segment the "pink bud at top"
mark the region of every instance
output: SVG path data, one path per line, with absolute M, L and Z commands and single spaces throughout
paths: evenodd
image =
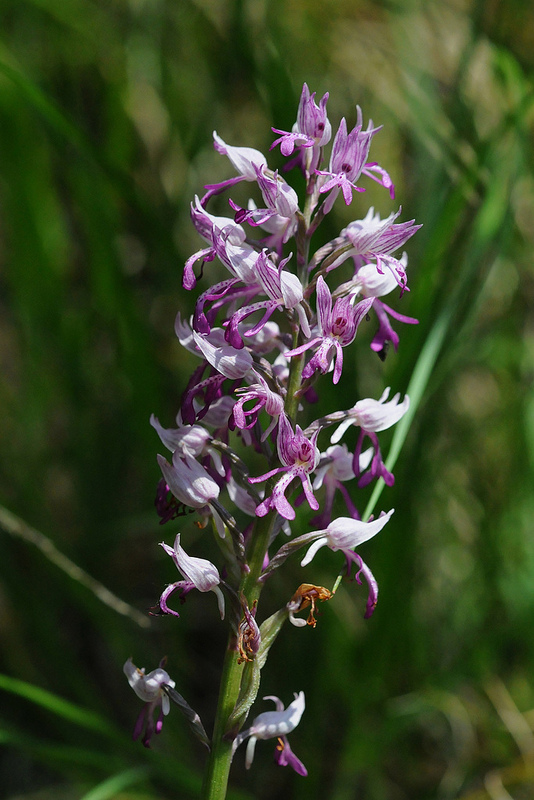
M 272 128 L 273 132 L 281 134 L 280 138 L 273 142 L 272 148 L 280 144 L 281 153 L 285 156 L 290 156 L 296 146 L 306 149 L 305 161 L 308 176 L 316 169 L 319 159 L 321 148 L 328 143 L 331 137 L 331 126 L 326 113 L 326 105 L 329 93 L 325 93 L 318 107 L 315 101 L 315 91 L 311 96 L 308 87 L 304 82 L 299 104 L 296 121 L 291 132 L 284 131 L 276 128 Z
M 315 102 L 315 92 L 310 95 L 308 87 L 306 83 L 304 83 L 297 114 L 297 121 L 294 129 L 305 134 L 315 141 L 318 145 L 323 146 L 329 142 L 331 137 L 331 126 L 326 113 L 326 104 L 329 96 L 328 92 L 324 94 L 318 106 Z

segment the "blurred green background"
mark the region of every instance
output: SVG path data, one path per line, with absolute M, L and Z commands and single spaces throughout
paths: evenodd
M 201 245 L 189 219 L 189 202 L 205 183 L 232 176 L 231 168 L 212 149 L 213 128 L 228 142 L 269 149 L 272 126 L 291 129 L 303 81 L 319 94 L 330 91 L 329 114 L 334 126 L 343 114 L 354 125 L 356 103 L 384 129 L 374 140 L 372 156 L 392 174 L 405 218 L 425 224 L 409 245 L 411 293 L 402 299 L 402 312 L 420 318 L 419 326 L 402 326 L 400 350 L 381 364 L 364 343 L 348 358 L 341 388 L 355 399 L 412 387 L 420 403 L 396 467 L 396 485 L 383 493 L 377 508 L 397 508 L 389 528 L 361 552 L 380 582 L 380 602 L 372 620 L 363 621 L 364 592 L 345 584 L 323 611 L 316 630 L 283 630 L 265 669 L 260 696 L 306 690 L 307 711 L 291 743 L 311 773 L 306 780 L 272 765 L 272 746 L 259 744 L 253 769 L 246 774 L 241 756 L 232 771 L 233 798 L 345 800 L 520 800 L 534 797 L 534 274 L 534 190 L 533 129 L 534 7 L 529 0 L 367 2 L 346 0 L 4 0 L 0 3 L 0 504 L 0 530 L 0 798 L 38 800 L 156 800 L 197 797 L 205 755 L 178 712 L 171 713 L 151 753 L 130 738 L 140 705 L 121 672 L 127 656 L 150 671 L 165 652 L 177 686 L 211 729 L 225 636 L 208 597 L 191 598 L 178 622 L 145 615 L 173 576 L 157 542 L 171 540 L 179 524 L 160 529 L 153 505 L 160 443 L 147 421 L 152 411 L 171 427 L 191 365 L 172 334 L 175 313 L 189 314 L 193 300 L 180 289 L 183 261 Z M 371 187 L 347 209 L 339 200 L 325 238 L 373 204 L 384 216 L 397 207 L 380 187 Z M 303 577 L 297 563 L 274 586 L 285 603 Z M 338 564 L 326 555 L 317 561 L 315 583 L 331 585 Z M 330 386 L 321 398 L 327 411 L 338 407 Z M 130 605 L 118 606 L 104 593 L 101 584 Z

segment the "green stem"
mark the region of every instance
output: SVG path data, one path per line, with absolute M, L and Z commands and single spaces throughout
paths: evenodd
M 304 354 L 294 356 L 291 360 L 291 371 L 289 376 L 286 400 L 285 403 L 285 412 L 294 423 L 297 415 L 299 400 L 297 393 L 301 387 L 302 373 L 304 366 Z
M 237 702 L 240 690 L 243 671 L 243 665 L 238 663 L 239 654 L 235 635 L 231 633 L 224 661 L 220 684 L 219 699 L 212 741 L 212 747 L 204 778 L 201 800 L 225 800 L 232 757 L 232 741 L 224 738 L 227 728 L 228 720 Z M 249 572 L 243 576 L 239 591 L 245 595 L 250 609 L 259 598 L 263 584 L 258 581 L 262 570 L 264 556 L 268 546 L 275 515 L 270 514 L 265 517 L 257 520 L 248 556 Z M 269 484 L 266 489 L 266 495 L 273 488 Z
M 239 653 L 235 635 L 231 632 L 222 670 L 218 703 L 210 755 L 204 777 L 201 800 L 225 800 L 232 757 L 232 740 L 225 738 L 229 720 L 238 700 L 243 674 L 243 665 L 238 663 Z M 247 556 L 249 571 L 243 575 L 239 588 L 239 593 L 244 595 L 250 609 L 258 601 L 264 584 L 259 581 L 263 567 L 264 558 L 269 545 L 276 514 L 271 512 L 264 517 L 257 519 L 250 541 Z M 299 399 L 296 392 L 300 389 L 305 356 L 301 355 L 291 359 L 288 387 L 285 405 L 285 412 L 294 423 L 297 415 Z M 303 273 L 308 272 L 306 267 L 309 239 L 307 235 L 308 219 L 303 221 L 299 250 L 300 262 L 304 264 Z M 275 480 L 271 479 L 266 485 L 265 497 L 272 492 Z M 298 341 L 298 330 L 294 331 L 294 348 Z
M 234 707 L 238 697 L 243 669 L 242 664 L 238 664 L 238 654 L 235 635 L 231 631 L 224 661 L 220 687 L 219 698 L 210 755 L 205 773 L 201 796 L 202 800 L 222 800 L 226 797 L 228 781 L 232 755 L 232 742 L 224 738 L 227 721 Z

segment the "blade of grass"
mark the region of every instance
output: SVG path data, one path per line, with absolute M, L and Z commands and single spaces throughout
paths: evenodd
M 42 688 L 18 679 L 0 673 L 0 690 L 12 693 L 53 713 L 85 729 L 95 731 L 101 734 L 114 739 L 122 738 L 117 730 L 104 719 L 93 712 L 82 708 Z
M 53 743 L 42 739 L 38 739 L 12 728 L 8 729 L 0 727 L 0 745 L 12 747 L 29 754 L 48 766 L 55 766 L 59 768 L 65 765 L 74 765 L 78 768 L 83 767 L 102 772 L 108 772 L 112 769 L 117 771 L 121 766 L 121 760 L 115 753 L 90 750 L 82 747 L 68 746 L 63 743 Z
M 53 563 L 73 579 L 77 581 L 88 589 L 103 603 L 118 613 L 131 619 L 142 628 L 148 628 L 150 623 L 147 617 L 119 598 L 99 582 L 87 573 L 57 549 L 54 543 L 46 536 L 0 505 L 0 527 L 12 536 L 19 538 L 34 545 Z
M 96 786 L 87 793 L 82 796 L 79 800 L 110 800 L 125 788 L 146 779 L 148 775 L 149 771 L 147 767 L 137 767 L 128 769 L 111 776 Z

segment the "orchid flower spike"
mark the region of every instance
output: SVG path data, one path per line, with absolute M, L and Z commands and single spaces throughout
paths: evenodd
M 307 770 L 291 750 L 287 738 L 287 734 L 294 730 L 299 723 L 305 707 L 304 691 L 298 694 L 294 693 L 295 699 L 285 710 L 283 704 L 277 696 L 265 696 L 265 700 L 273 700 L 276 706 L 276 711 L 264 712 L 255 718 L 250 728 L 238 734 L 233 744 L 233 753 L 246 738 L 250 738 L 246 750 L 246 760 L 245 765 L 248 770 L 252 763 L 257 739 L 263 739 L 278 738 L 279 742 L 275 754 L 275 759 L 280 766 L 290 765 L 299 775 L 307 776 Z

